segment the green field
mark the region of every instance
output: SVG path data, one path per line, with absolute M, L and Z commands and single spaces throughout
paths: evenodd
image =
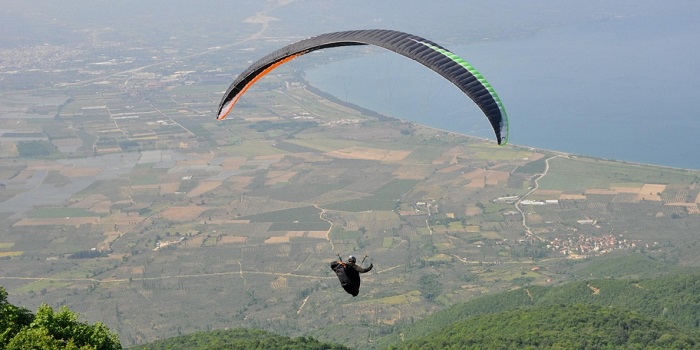
M 334 240 L 355 240 L 363 236 L 363 233 L 359 231 L 348 231 L 341 228 L 336 228 L 332 230 L 330 234 L 330 238 Z
M 581 158 L 576 159 L 560 157 L 550 160 L 550 169 L 552 173 L 539 181 L 540 188 L 544 190 L 559 190 L 569 192 L 581 192 L 589 188 L 607 189 L 618 183 L 661 184 L 682 183 L 688 185 L 698 181 L 698 174 L 688 171 L 627 164 L 615 162 Z
M 308 148 L 318 150 L 316 151 L 328 152 L 346 148 L 354 146 L 365 146 L 361 143 L 356 141 L 340 139 L 336 139 L 318 138 L 318 135 L 313 135 L 312 134 L 313 138 L 305 138 L 301 137 L 297 139 L 291 140 L 287 140 L 288 143 L 291 143 Z
M 300 222 L 308 222 L 327 223 L 320 218 L 320 210 L 312 206 L 303 207 L 274 211 L 248 216 L 241 217 L 241 219 L 250 220 L 253 222 L 274 222 L 278 223 L 283 222 L 289 223 Z
M 396 200 L 358 199 L 353 200 L 343 201 L 326 205 L 325 208 L 332 210 L 352 212 L 357 212 L 372 211 L 376 210 L 381 211 L 390 211 L 396 208 L 397 204 Z
M 97 213 L 86 211 L 85 209 L 77 208 L 41 208 L 34 211 L 30 217 L 33 218 L 53 218 L 80 217 L 100 217 L 101 215 Z

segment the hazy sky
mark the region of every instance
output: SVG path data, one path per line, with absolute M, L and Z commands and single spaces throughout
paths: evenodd
M 325 0 L 268 1 L 250 0 L 205 0 L 199 1 L 169 0 L 110 0 L 42 0 L 31 2 L 16 0 L 4 0 L 0 8 L 0 46 L 45 43 L 56 44 L 78 39 L 80 30 L 99 28 L 111 28 L 115 33 L 123 32 L 124 36 L 160 39 L 164 36 L 186 35 L 194 29 L 210 31 L 212 35 L 220 35 L 224 43 L 230 32 L 258 29 L 242 20 L 256 13 L 266 11 L 267 15 L 281 19 L 270 29 L 275 33 L 308 36 L 328 31 L 378 27 L 396 29 L 431 37 L 458 38 L 483 37 L 506 37 L 531 34 L 547 27 L 604 20 L 617 16 L 674 15 L 696 11 L 699 5 L 693 1 L 594 1 L 552 0 L 530 1 L 484 0 L 475 1 L 453 0 L 440 0 L 439 5 L 421 0 L 387 0 L 368 2 Z

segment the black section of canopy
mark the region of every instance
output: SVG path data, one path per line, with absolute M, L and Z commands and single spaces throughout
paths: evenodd
M 257 76 L 276 63 L 290 56 L 301 55 L 317 50 L 336 47 L 358 45 L 372 45 L 384 48 L 407 57 L 420 63 L 444 77 L 458 87 L 476 103 L 489 120 L 496 134 L 498 143 L 501 144 L 501 129 L 504 122 L 500 107 L 488 89 L 466 68 L 438 50 L 447 50 L 434 42 L 415 35 L 391 30 L 373 29 L 336 32 L 324 34 L 299 41 L 281 48 L 267 55 L 254 63 L 240 74 L 228 89 L 219 106 L 218 112 L 220 113 L 224 105 L 236 97 Z

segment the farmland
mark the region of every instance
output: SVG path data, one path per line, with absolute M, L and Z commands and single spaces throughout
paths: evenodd
M 678 265 L 697 266 L 700 193 L 699 172 L 581 157 L 518 146 L 504 146 L 383 116 L 370 115 L 312 94 L 289 69 L 267 78 L 260 88 L 248 91 L 235 118 L 215 122 L 214 109 L 229 78 L 215 74 L 216 64 L 204 62 L 187 73 L 175 73 L 175 67 L 159 66 L 127 78 L 117 74 L 60 89 L 39 89 L 30 93 L 4 93 L 0 102 L 2 141 L 0 204 L 0 281 L 15 303 L 34 308 L 45 300 L 53 306 L 66 305 L 92 321 L 104 321 L 128 345 L 201 330 L 246 326 L 339 340 L 348 331 L 337 326 L 340 320 L 366 335 L 357 343 L 370 341 L 400 322 L 408 323 L 457 302 L 524 285 L 555 285 L 571 279 L 571 271 L 602 257 L 638 252 Z M 376 269 L 364 276 L 360 298 L 346 298 L 328 265 L 337 254 L 368 255 Z M 339 298 L 347 307 L 337 308 Z M 477 124 L 482 116 L 470 116 Z

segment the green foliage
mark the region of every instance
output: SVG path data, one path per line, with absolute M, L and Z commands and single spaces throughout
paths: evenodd
M 188 335 L 184 335 L 134 347 L 131 349 L 140 350 L 172 350 L 237 349 L 241 350 L 252 349 L 308 350 L 345 350 L 350 349 L 340 345 L 320 342 L 312 338 L 305 337 L 291 338 L 260 330 L 242 329 L 234 329 L 232 330 L 220 330 L 208 332 L 199 332 Z
M 304 206 L 306 207 L 301 207 L 268 212 L 254 215 L 244 216 L 239 219 L 248 220 L 254 222 L 319 222 L 326 223 L 320 217 L 320 210 L 312 206 Z
M 633 277 L 652 277 L 672 273 L 676 271 L 682 271 L 681 267 L 659 260 L 654 259 L 644 254 L 626 254 L 625 256 L 597 261 L 594 264 L 586 265 L 579 269 L 575 269 L 573 273 L 576 277 L 585 278 L 610 278 Z
M 695 179 L 695 175 L 680 169 L 675 170 L 614 162 L 582 158 L 571 158 L 557 157 L 550 161 L 550 168 L 555 170 L 539 181 L 539 188 L 543 190 L 558 190 L 574 192 L 583 191 L 589 188 L 608 188 L 615 183 L 635 183 L 639 184 L 650 183 L 666 184 L 671 183 L 692 183 Z
M 352 212 L 359 212 L 371 210 L 384 211 L 389 211 L 394 210 L 398 206 L 399 200 L 402 196 L 411 190 L 420 181 L 408 179 L 395 179 L 382 186 L 375 191 L 372 196 L 365 198 L 341 201 L 329 204 L 325 206 L 327 209 Z
M 421 292 L 421 296 L 428 301 L 432 301 L 440 295 L 442 291 L 442 287 L 439 282 L 437 275 L 430 274 L 421 276 L 419 280 L 419 287 Z
M 356 240 L 362 237 L 363 233 L 364 232 L 358 231 L 352 231 L 344 230 L 343 228 L 339 227 L 335 227 L 331 232 L 330 237 L 331 239 L 336 240 Z
M 118 143 L 120 148 L 125 151 L 132 150 L 137 150 L 140 146 L 140 144 L 138 142 L 134 141 L 122 141 Z
M 546 164 L 545 162 L 546 158 L 541 158 L 541 159 L 534 161 L 527 162 L 526 164 L 522 165 L 515 169 L 514 173 L 519 174 L 519 173 L 530 174 L 540 174 L 544 172 Z
M 482 315 L 452 324 L 448 327 L 424 337 L 391 347 L 389 349 L 575 349 L 692 349 L 700 345 L 700 333 L 694 330 L 687 330 L 667 322 L 660 321 L 618 308 L 604 307 L 579 304 L 575 305 L 558 305 L 507 311 L 495 314 Z
M 264 132 L 274 130 L 289 130 L 297 132 L 310 128 L 316 127 L 319 123 L 312 121 L 286 121 L 280 122 L 262 121 L 250 125 L 249 127 L 259 132 Z
M 7 302 L 7 293 L 3 287 L 0 287 L 0 348 L 4 348 L 11 339 L 24 327 L 28 326 L 31 322 L 33 317 L 30 311 L 24 308 L 17 307 Z
M 44 157 L 59 153 L 55 146 L 51 143 L 47 141 L 21 141 L 17 143 L 18 152 L 20 157 Z
M 92 325 L 78 321 L 78 315 L 64 306 L 56 313 L 50 306 L 43 304 L 38 309 L 36 315 L 32 315 L 28 310 L 11 305 L 6 300 L 7 294 L 4 288 L 0 287 L 0 326 L 0 348 L 11 350 L 38 349 L 70 349 L 93 350 L 113 350 L 122 348 L 116 333 L 112 333 L 105 325 L 99 322 Z
M 338 202 L 326 205 L 325 208 L 333 210 L 352 212 L 361 212 L 370 210 L 387 211 L 395 210 L 398 202 L 396 200 L 380 199 L 353 199 L 355 200 L 350 200 Z
M 399 341 L 399 333 L 403 334 L 405 340 L 409 342 L 417 338 L 448 327 L 453 323 L 488 314 L 493 314 L 510 310 L 552 306 L 557 305 L 571 305 L 582 304 L 603 307 L 612 307 L 619 308 L 674 325 L 681 328 L 697 330 L 700 325 L 700 274 L 689 274 L 648 279 L 596 279 L 569 283 L 555 287 L 532 286 L 498 294 L 485 296 L 465 303 L 454 305 L 447 309 L 433 314 L 397 332 L 379 340 L 379 345 L 387 346 Z
M 70 344 L 64 344 L 62 341 L 51 336 L 46 328 L 32 328 L 26 327 L 16 334 L 7 345 L 6 350 L 44 349 L 48 350 L 51 349 L 78 349 L 72 341 Z
M 106 251 L 90 250 L 82 250 L 84 251 L 79 251 L 74 253 L 67 257 L 70 259 L 90 259 L 107 256 L 110 253 Z
M 408 192 L 417 185 L 421 181 L 412 179 L 394 179 L 394 180 L 384 185 L 375 191 L 373 198 L 376 199 L 393 199 L 397 200 L 401 198 L 404 194 Z

